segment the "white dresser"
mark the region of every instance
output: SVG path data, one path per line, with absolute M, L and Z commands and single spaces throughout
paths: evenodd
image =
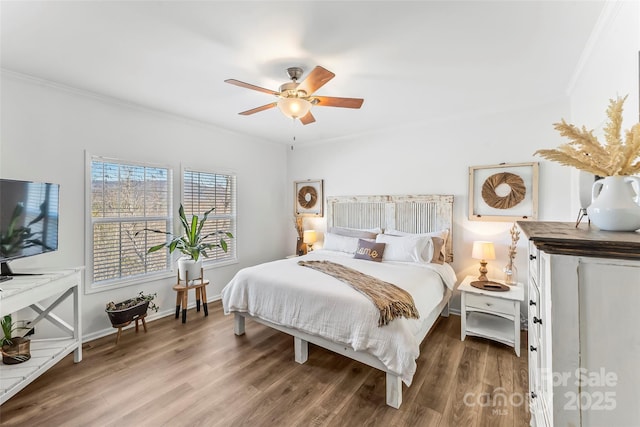
M 531 426 L 636 426 L 640 425 L 640 300 L 640 233 L 604 232 L 582 223 L 577 229 L 573 223 L 548 222 L 517 222 L 529 240 L 528 304 L 529 378 Z

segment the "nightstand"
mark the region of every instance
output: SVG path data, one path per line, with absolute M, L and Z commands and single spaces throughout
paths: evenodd
M 520 284 L 511 286 L 509 291 L 488 291 L 473 287 L 470 283 L 477 280 L 477 276 L 467 276 L 457 288 L 461 293 L 461 341 L 468 335 L 482 337 L 506 344 L 514 348 L 517 356 L 520 357 L 520 303 L 524 298 L 524 287 Z

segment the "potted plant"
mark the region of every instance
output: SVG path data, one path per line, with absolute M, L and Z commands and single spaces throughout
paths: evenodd
M 5 364 L 16 364 L 24 362 L 31 358 L 30 349 L 30 341 L 28 338 L 21 336 L 13 336 L 14 331 L 22 329 L 29 330 L 29 327 L 19 326 L 12 321 L 11 315 L 5 315 L 0 321 L 3 334 L 0 340 L 2 351 L 2 362 Z
M 604 128 L 605 144 L 600 143 L 592 131 L 568 123 L 564 120 L 553 125 L 560 135 L 571 140 L 555 149 L 538 149 L 533 155 L 539 155 L 545 159 L 569 166 L 591 173 L 600 178 L 592 185 L 592 204 L 586 209 L 590 221 L 602 230 L 611 231 L 634 231 L 640 228 L 640 178 L 636 176 L 640 171 L 640 123 L 637 123 L 624 133 L 626 138 L 622 138 L 622 113 L 626 97 L 611 99 L 607 111 L 609 121 Z
M 151 309 L 157 312 L 159 308 L 153 301 L 157 294 L 145 294 L 141 291 L 137 297 L 117 303 L 111 302 L 107 303 L 105 311 L 106 311 L 113 326 L 116 327 L 127 324 L 136 319 L 145 315 L 148 309 Z
M 150 247 L 147 252 L 151 253 L 167 247 L 172 254 L 176 249 L 185 255 L 178 260 L 179 275 L 180 279 L 185 279 L 189 277 L 193 279 L 200 277 L 202 262 L 201 256 L 208 257 L 207 250 L 214 248 L 221 248 L 225 253 L 227 250 L 227 244 L 222 236 L 218 242 L 205 242 L 209 238 L 218 235 L 226 236 L 228 238 L 233 238 L 232 233 L 221 231 L 215 231 L 205 234 L 202 231 L 209 215 L 216 207 L 212 208 L 204 213 L 201 218 L 197 215 L 193 216 L 190 223 L 187 219 L 181 203 L 179 210 L 179 216 L 183 231 L 182 235 L 174 235 L 168 232 L 146 228 L 141 231 L 148 231 L 167 235 L 172 238 L 164 243 Z

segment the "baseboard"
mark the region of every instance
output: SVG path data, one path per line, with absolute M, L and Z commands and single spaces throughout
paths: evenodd
M 109 335 L 117 333 L 117 328 L 110 327 L 85 335 L 83 335 L 82 340 L 83 343 L 89 342 Z M 169 316 L 175 316 L 175 306 L 166 310 L 155 312 L 151 312 L 154 314 L 149 314 L 145 319 L 146 323 Z M 212 298 L 207 298 L 208 303 L 219 301 L 222 295 L 218 294 Z M 122 330 L 126 330 L 135 327 L 135 322 L 133 322 Z M 189 309 L 196 307 L 196 302 L 194 301 L 186 307 Z

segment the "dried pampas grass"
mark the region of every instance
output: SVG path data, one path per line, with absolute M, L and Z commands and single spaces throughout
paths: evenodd
M 640 174 L 640 123 L 636 124 L 626 132 L 624 142 L 621 137 L 622 118 L 623 104 L 627 97 L 611 99 L 607 112 L 609 121 L 604 129 L 606 145 L 602 145 L 593 134 L 593 130 L 589 131 L 583 126 L 582 128 L 566 123 L 564 119 L 559 123 L 554 123 L 554 128 L 564 137 L 568 138 L 570 142 L 562 145 L 555 149 L 549 149 L 537 150 L 533 155 L 539 155 L 545 159 L 569 166 L 601 176 L 631 175 Z

